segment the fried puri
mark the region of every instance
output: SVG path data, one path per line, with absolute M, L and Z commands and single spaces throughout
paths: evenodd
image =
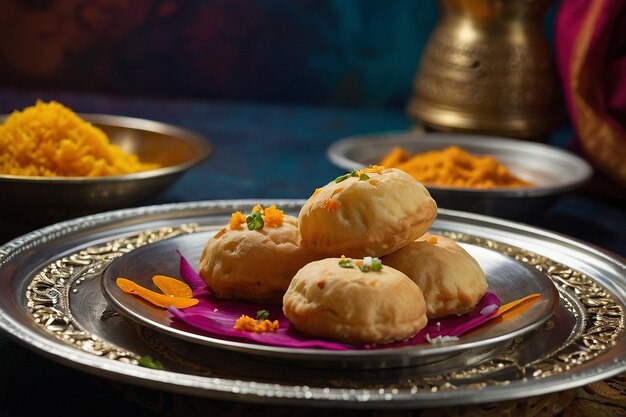
M 248 230 L 245 223 L 233 229 L 226 226 L 206 243 L 200 258 L 200 275 L 214 294 L 221 298 L 232 298 L 276 304 L 280 304 L 283 295 L 293 277 L 300 268 L 312 260 L 319 259 L 320 256 L 302 247 L 297 219 L 293 216 L 285 215 L 281 226 L 275 227 L 265 227 L 260 230 Z
M 325 338 L 352 344 L 383 343 L 408 339 L 414 335 L 425 326 L 427 322 L 425 302 L 419 287 L 404 274 L 386 265 L 379 271 L 362 272 L 358 267 L 346 268 L 339 266 L 339 258 L 328 258 L 307 264 L 296 274 L 283 298 L 283 312 L 296 329 L 309 336 Z
M 472 309 L 485 294 L 488 286 L 484 272 L 476 260 L 456 242 L 443 236 L 438 236 L 427 233 L 415 241 L 382 259 L 385 265 L 398 269 L 404 273 L 419 286 L 423 293 L 427 307 L 427 314 L 429 318 L 438 318 L 453 314 L 462 314 Z
M 343 255 L 357 258 L 365 256 L 373 256 L 380 257 L 393 252 L 416 239 L 427 231 L 436 217 L 437 205 L 423 185 L 401 170 L 395 169 L 381 169 L 376 172 L 367 172 L 364 177 L 360 175 L 350 176 L 338 182 L 334 180 L 317 190 L 306 202 L 299 213 L 299 226 L 304 245 L 314 251 L 330 256 L 338 256 Z

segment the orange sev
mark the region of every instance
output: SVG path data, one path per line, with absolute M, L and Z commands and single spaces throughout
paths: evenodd
M 412 155 L 403 148 L 395 147 L 382 159 L 381 164 L 389 168 L 397 168 L 406 172 L 424 184 L 459 187 L 480 188 L 513 187 L 529 187 L 533 185 L 517 177 L 513 174 L 493 156 L 482 156 L 472 154 L 457 146 L 450 146 L 443 149 L 419 153 Z

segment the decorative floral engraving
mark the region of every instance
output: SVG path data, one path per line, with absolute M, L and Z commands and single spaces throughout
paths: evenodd
M 183 225 L 175 228 L 167 227 L 152 231 L 145 231 L 132 236 L 115 239 L 102 245 L 85 249 L 57 260 L 49 265 L 36 275 L 26 290 L 27 308 L 35 323 L 44 328 L 44 330 L 68 344 L 86 352 L 124 362 L 137 363 L 140 355 L 114 346 L 83 328 L 72 315 L 70 303 L 70 292 L 77 291 L 77 286 L 86 280 L 97 279 L 110 262 L 116 258 L 134 249 L 153 242 L 174 237 L 186 233 L 191 233 L 197 231 L 197 225 Z

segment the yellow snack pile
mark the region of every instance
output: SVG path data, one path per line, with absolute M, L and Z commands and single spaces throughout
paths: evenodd
M 111 144 L 103 131 L 82 119 L 70 109 L 57 102 L 52 101 L 48 103 L 39 101 L 34 105 L 12 113 L 0 127 L 0 174 L 25 176 L 66 177 L 92 177 L 124 174 L 158 168 L 158 164 L 142 164 L 136 155 L 126 153 L 118 146 Z
M 383 159 L 380 164 L 388 168 L 400 168 L 424 184 L 459 187 L 484 188 L 509 187 L 531 187 L 531 184 L 515 176 L 492 156 L 480 156 L 471 154 L 457 146 L 451 146 L 444 149 L 420 153 L 412 155 L 401 147 L 395 147 Z

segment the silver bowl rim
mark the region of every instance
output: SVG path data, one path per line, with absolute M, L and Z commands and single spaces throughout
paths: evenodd
M 350 170 L 363 168 L 363 164 L 347 157 L 347 152 L 355 147 L 387 143 L 391 146 L 419 142 L 426 144 L 445 146 L 454 144 L 464 146 L 477 144 L 493 149 L 513 149 L 518 152 L 539 154 L 557 157 L 576 169 L 569 178 L 562 178 L 560 184 L 553 186 L 545 186 L 539 185 L 527 188 L 500 188 L 482 189 L 463 187 L 447 187 L 425 184 L 429 191 L 442 195 L 451 195 L 478 198 L 515 198 L 544 197 L 564 193 L 579 188 L 590 180 L 593 174 L 593 169 L 588 162 L 576 155 L 563 149 L 546 144 L 496 136 L 474 135 L 461 133 L 389 131 L 371 134 L 355 135 L 340 139 L 329 146 L 326 153 L 328 159 L 337 167 Z
M 208 158 L 213 152 L 213 146 L 207 138 L 189 129 L 175 125 L 157 121 L 140 118 L 117 115 L 94 113 L 79 113 L 78 115 L 85 120 L 97 126 L 102 125 L 169 134 L 194 145 L 198 153 L 192 158 L 182 163 L 149 170 L 126 174 L 94 177 L 76 177 L 70 176 L 60 177 L 26 176 L 0 174 L 0 182 L 24 183 L 67 184 L 115 183 L 136 180 L 144 180 L 177 174 L 185 171 L 199 164 Z M 0 117 L 0 123 L 9 115 L 3 113 Z

